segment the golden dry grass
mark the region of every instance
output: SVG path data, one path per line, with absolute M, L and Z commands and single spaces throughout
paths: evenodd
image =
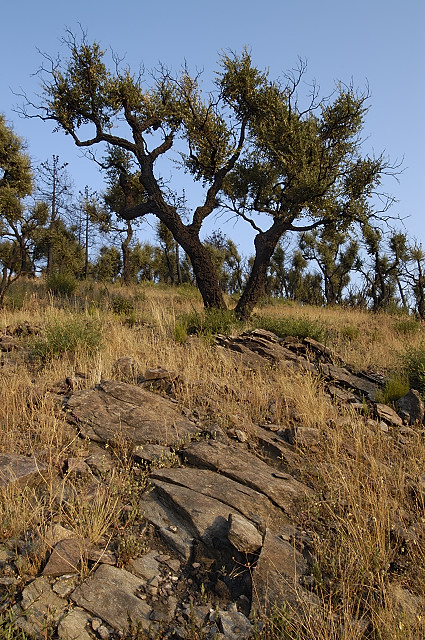
M 305 426 L 319 428 L 320 438 L 314 447 L 302 449 L 304 477 L 316 488 L 316 496 L 299 515 L 299 523 L 313 535 L 314 544 L 316 589 L 323 602 L 322 608 L 307 611 L 303 620 L 292 620 L 281 612 L 268 622 L 261 635 L 264 639 L 377 640 L 416 640 L 425 636 L 423 620 L 414 619 L 401 609 L 394 595 L 394 587 L 407 588 L 425 603 L 425 518 L 424 497 L 415 488 L 425 469 L 425 442 L 420 431 L 406 444 L 381 432 L 378 424 L 334 406 L 326 394 L 322 382 L 310 374 L 296 374 L 272 369 L 254 374 L 235 366 L 233 360 L 214 348 L 209 340 L 195 337 L 183 344 L 174 340 L 175 327 L 183 313 L 202 312 L 199 294 L 190 290 L 144 287 L 137 290 L 111 287 L 107 295 L 100 286 L 86 286 L 75 299 L 66 302 L 47 297 L 41 285 L 31 285 L 32 292 L 22 299 L 19 309 L 6 308 L 0 311 L 0 332 L 26 322 L 41 328 L 78 316 L 101 327 L 103 338 L 100 348 L 89 357 L 85 349 L 60 354 L 43 364 L 15 355 L 16 363 L 0 367 L 0 451 L 35 455 L 49 468 L 34 488 L 22 490 L 14 486 L 2 492 L 0 503 L 0 539 L 44 536 L 48 525 L 57 522 L 72 528 L 77 536 L 97 541 L 119 532 L 123 540 L 123 563 L 134 541 L 123 534 L 132 528 L 122 521 L 123 506 L 133 504 L 145 485 L 131 475 L 131 462 L 126 458 L 125 443 L 117 443 L 117 452 L 122 452 L 122 467 L 109 477 L 106 493 L 99 492 L 90 510 L 73 479 L 65 476 L 58 484 L 57 476 L 67 458 L 77 456 L 86 445 L 66 421 L 51 392 L 59 380 L 77 372 L 83 373 L 85 387 L 115 376 L 114 362 L 121 356 L 133 356 L 141 374 L 148 368 L 162 367 L 177 372 L 176 399 L 181 405 L 199 412 L 203 418 L 224 428 L 237 427 L 255 439 L 255 424 L 262 422 L 273 404 L 276 421 L 285 427 L 291 409 Z M 423 344 L 425 333 L 423 325 L 402 322 L 400 317 L 338 308 L 322 309 L 279 304 L 262 307 L 257 313 L 273 318 L 306 318 L 324 327 L 326 343 L 354 367 L 391 374 L 400 370 L 400 356 L 409 348 Z M 423 526 L 424 532 L 403 551 L 393 532 L 394 526 L 407 528 L 413 525 Z M 135 309 L 129 318 L 112 312 L 109 303 L 114 294 L 130 299 Z M 41 546 L 27 561 L 27 574 L 35 574 L 42 560 Z M 64 508 L 63 495 L 73 488 L 76 497 Z M 22 335 L 19 343 L 26 349 L 35 337 Z M 393 568 L 402 556 L 402 567 Z

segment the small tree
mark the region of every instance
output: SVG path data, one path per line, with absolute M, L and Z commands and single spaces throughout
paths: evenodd
M 45 55 L 42 102 L 37 106 L 27 101 L 25 114 L 52 121 L 83 149 L 105 144 L 130 154 L 137 166 L 137 177 L 142 189 L 139 199 L 129 206 L 125 203 L 120 215 L 128 221 L 152 213 L 166 226 L 189 257 L 205 306 L 223 308 L 225 304 L 210 251 L 199 238 L 204 220 L 222 206 L 247 221 L 256 231 L 255 245 L 256 253 L 249 279 L 237 306 L 239 316 L 248 316 L 264 291 L 269 262 L 280 238 L 287 231 L 307 231 L 326 224 L 347 225 L 368 214 L 366 203 L 386 165 L 382 158 L 363 158 L 360 153 L 360 137 L 368 95 L 356 95 L 352 87 L 339 86 L 333 100 L 317 100 L 316 94 L 305 109 L 299 106 L 295 95 L 305 68 L 295 77 L 291 76 L 283 83 L 269 80 L 268 75 L 254 67 L 249 53 L 222 55 L 214 89 L 205 97 L 201 92 L 199 76 L 191 76 L 187 68 L 175 75 L 162 66 L 152 74 L 150 85 L 141 74 L 135 76 L 116 59 L 114 72 L 106 67 L 103 51 L 97 43 L 89 44 L 84 34 L 80 42 L 68 32 L 64 42 L 69 47 L 69 58 L 64 63 Z M 181 168 L 204 187 L 204 195 L 186 223 L 175 203 L 175 195 L 162 182 L 159 170 L 160 161 L 177 152 L 181 157 Z M 264 231 L 255 220 L 258 212 L 272 217 L 271 225 Z M 27 112 L 35 106 L 37 111 Z
M 44 211 L 42 207 L 36 206 L 28 210 L 24 204 L 24 198 L 32 192 L 32 175 L 29 157 L 25 152 L 23 142 L 6 124 L 4 116 L 0 114 L 0 233 L 1 237 L 0 246 L 0 307 L 4 302 L 5 294 L 11 283 L 28 270 L 29 259 L 28 244 L 38 223 L 43 222 Z

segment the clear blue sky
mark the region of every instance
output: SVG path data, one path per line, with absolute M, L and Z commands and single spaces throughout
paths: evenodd
M 39 163 L 56 154 L 69 163 L 69 171 L 78 191 L 87 184 L 94 189 L 102 189 L 102 181 L 96 169 L 88 159 L 83 159 L 69 138 L 60 133 L 52 133 L 51 125 L 35 120 L 23 120 L 12 110 L 19 100 L 12 92 L 22 88 L 30 96 L 36 95 L 39 79 L 33 75 L 42 61 L 37 49 L 56 55 L 61 51 L 60 40 L 66 26 L 76 32 L 80 22 L 90 40 L 95 40 L 125 57 L 133 69 L 141 63 L 148 69 L 160 61 L 177 69 L 186 59 L 191 69 L 203 68 L 206 79 L 211 78 L 220 52 L 228 48 L 238 52 L 245 46 L 250 47 L 255 65 L 268 68 L 273 79 L 296 65 L 299 56 L 308 62 L 306 81 L 316 80 L 323 95 L 329 95 L 338 79 L 364 89 L 368 83 L 371 94 L 370 110 L 366 118 L 366 151 L 385 152 L 392 161 L 403 161 L 404 172 L 398 182 L 390 178 L 382 186 L 398 200 L 391 212 L 405 218 L 405 231 L 425 244 L 425 217 L 423 188 L 425 180 L 425 81 L 425 0 L 303 0 L 215 0 L 207 3 L 201 0 L 117 1 L 75 0 L 71 3 L 51 0 L 21 0 L 2 4 L 2 36 L 0 40 L 0 109 L 18 134 L 26 139 L 30 155 Z M 242 222 L 235 227 L 227 225 L 224 230 L 240 245 L 244 254 L 251 254 L 250 235 Z M 220 219 L 214 226 L 218 227 L 224 222 Z

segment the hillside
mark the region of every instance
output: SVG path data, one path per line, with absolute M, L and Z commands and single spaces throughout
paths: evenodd
M 237 322 L 230 312 L 203 313 L 200 296 L 192 287 L 106 287 L 81 283 L 74 298 L 53 297 L 39 282 L 23 282 L 12 291 L 0 319 L 0 638 L 153 638 L 297 640 L 417 639 L 425 636 L 425 445 L 424 441 L 425 329 L 414 317 L 264 302 L 247 323 Z

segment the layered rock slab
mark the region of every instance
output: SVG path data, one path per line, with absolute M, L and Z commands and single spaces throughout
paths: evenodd
M 279 526 L 284 517 L 281 511 L 263 494 L 256 490 L 238 482 L 226 476 L 207 469 L 181 468 L 172 468 L 155 471 L 150 478 L 155 485 L 158 480 L 170 484 L 168 491 L 172 496 L 173 490 L 173 485 L 179 485 L 194 491 L 193 500 L 197 499 L 197 494 L 202 494 L 223 503 L 223 512 L 227 518 L 231 511 L 236 511 L 252 522 L 263 532 L 267 527 Z
M 71 596 L 72 600 L 80 607 L 105 621 L 116 630 L 121 631 L 128 629 L 129 617 L 135 625 L 139 623 L 146 632 L 152 624 L 149 617 L 151 612 L 149 605 L 135 594 L 142 585 L 141 580 L 126 570 L 107 565 L 101 565 L 91 577 L 74 590 Z
M 40 478 L 40 474 L 48 468 L 45 465 L 34 458 L 16 454 L 6 453 L 0 453 L 0 487 L 7 486 L 16 483 L 20 486 L 32 483 Z
M 172 444 L 185 437 L 197 433 L 198 427 L 179 412 L 174 403 L 167 399 L 134 385 L 122 382 L 112 381 L 103 381 L 93 389 L 78 391 L 74 393 L 68 401 L 67 408 L 83 436 L 102 443 L 113 441 L 118 436 L 124 437 L 135 444 L 155 443 Z
M 299 579 L 308 572 L 307 565 L 303 555 L 289 543 L 271 531 L 267 529 L 260 555 L 252 576 L 252 600 L 251 613 L 269 615 L 275 606 L 281 609 L 284 605 L 294 612 L 302 613 L 307 603 L 317 603 L 315 596 L 303 588 Z
M 312 490 L 306 485 L 296 480 L 290 475 L 275 469 L 248 452 L 237 447 L 233 447 L 216 441 L 203 441 L 191 443 L 183 452 L 188 462 L 193 465 L 216 471 L 223 475 L 264 495 L 276 506 L 283 510 L 287 515 L 293 515 L 298 512 L 300 503 L 306 496 L 312 495 Z

